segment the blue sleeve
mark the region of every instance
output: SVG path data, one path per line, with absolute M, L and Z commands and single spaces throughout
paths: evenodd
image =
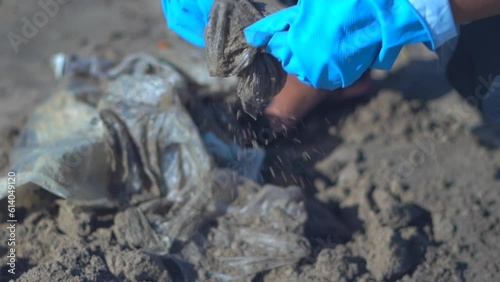
M 425 21 L 430 31 L 435 43 L 436 48 L 458 35 L 457 29 L 449 2 L 449 0 L 409 0 L 410 3 Z

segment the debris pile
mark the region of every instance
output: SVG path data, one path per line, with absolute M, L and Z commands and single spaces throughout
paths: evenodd
M 115 67 L 107 66 L 102 61 L 81 57 L 65 57 L 60 86 L 35 112 L 21 134 L 12 155 L 12 171 L 16 172 L 19 191 L 33 186 L 42 188 L 56 196 L 64 199 L 59 210 L 62 230 L 76 230 L 75 235 L 85 237 L 92 233 L 92 225 L 99 221 L 95 216 L 106 210 L 117 210 L 112 230 L 116 246 L 124 256 L 137 256 L 138 260 L 154 261 L 168 259 L 182 270 L 177 274 L 185 278 L 193 275 L 224 280 L 242 279 L 279 266 L 295 263 L 309 254 L 309 243 L 303 235 L 303 225 L 306 219 L 301 190 L 295 186 L 286 189 L 270 186 L 262 188 L 244 176 L 257 180 L 264 153 L 256 149 L 242 150 L 235 144 L 228 144 L 211 132 L 200 133 L 186 108 L 193 98 L 184 77 L 167 63 L 145 54 L 128 55 Z M 113 253 L 105 256 L 109 270 L 117 277 L 123 277 L 119 256 Z M 216 159 L 242 163 L 239 170 L 217 166 Z M 85 220 L 84 227 L 74 228 L 73 223 Z M 186 265 L 196 266 L 198 273 L 190 273 Z M 159 271 L 154 279 L 163 279 L 165 273 Z M 1 187 L 0 195 L 5 198 L 7 187 Z M 75 215 L 75 208 L 90 216 Z M 235 244 L 246 248 L 233 249 Z

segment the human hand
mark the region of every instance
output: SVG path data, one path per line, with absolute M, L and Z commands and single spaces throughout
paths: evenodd
M 168 27 L 174 31 L 183 38 L 194 45 L 201 47 L 205 47 L 204 38 L 204 29 L 208 22 L 210 10 L 214 0 L 162 0 L 162 5 L 165 16 L 167 20 Z
M 431 35 L 423 21 L 411 5 L 405 0 L 392 1 L 388 0 L 353 0 L 331 1 L 326 5 L 324 1 L 308 0 L 301 0 L 297 5 L 277 12 L 266 17 L 245 29 L 246 38 L 249 44 L 258 47 L 266 46 L 266 51 L 280 60 L 285 70 L 289 73 L 297 75 L 301 81 L 314 87 L 333 90 L 350 86 L 361 77 L 368 68 L 390 69 L 404 45 L 421 42 L 426 42 L 432 49 L 434 45 Z

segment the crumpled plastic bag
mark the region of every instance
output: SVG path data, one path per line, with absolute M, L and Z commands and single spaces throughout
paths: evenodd
M 302 201 L 303 195 L 299 187 L 284 188 L 268 185 L 261 187 L 257 187 L 248 183 L 239 186 L 233 200 L 228 206 L 225 214 L 217 218 L 217 226 L 210 229 L 207 236 L 208 240 L 199 237 L 186 245 L 182 252 L 182 256 L 185 260 L 200 262 L 205 270 L 207 277 L 200 277 L 206 279 L 215 279 L 219 281 L 231 281 L 251 278 L 258 273 L 281 266 L 295 263 L 310 254 L 310 243 L 303 235 L 303 226 L 307 219 L 307 215 Z M 237 249 L 231 246 L 239 246 Z
M 118 241 L 133 249 L 139 249 L 156 254 L 169 257 L 179 268 L 179 275 L 183 277 L 197 277 L 190 280 L 231 281 L 249 280 L 258 273 L 278 267 L 296 263 L 310 254 L 310 243 L 304 236 L 304 227 L 307 217 L 300 188 L 296 187 L 283 188 L 269 185 L 261 187 L 238 177 L 227 170 L 217 170 L 219 174 L 227 177 L 203 193 L 199 191 L 186 203 L 172 205 L 163 199 L 156 199 L 143 203 L 137 208 L 131 208 L 116 216 L 114 228 Z M 144 223 L 145 214 L 152 228 Z M 195 265 L 197 270 L 193 273 L 193 268 L 188 265 Z M 169 211 L 160 216 L 165 209 Z M 207 224 L 216 220 L 216 224 Z M 155 234 L 151 233 L 154 228 Z
M 255 119 L 260 111 L 263 104 L 268 101 L 284 87 L 287 75 L 278 60 L 269 54 L 265 53 L 264 48 L 256 48 L 250 45 L 246 41 L 243 29 L 256 22 L 277 9 L 265 3 L 249 0 L 215 0 L 211 10 L 209 20 L 205 32 L 207 62 L 210 75 L 220 77 L 239 76 L 239 80 L 237 88 L 237 94 L 242 102 L 243 110 Z
M 37 185 L 56 195 L 83 206 L 112 207 L 142 189 L 154 188 L 157 194 L 167 196 L 174 201 L 181 201 L 196 189 L 206 189 L 211 168 L 211 161 L 196 127 L 181 102 L 187 91 L 186 83 L 181 75 L 167 64 L 145 54 L 136 54 L 126 57 L 115 69 L 102 70 L 91 63 L 73 64 L 78 73 L 69 71 L 60 87 L 35 112 L 22 132 L 12 154 L 12 170 L 17 174 L 17 190 L 29 185 Z M 98 102 L 97 108 L 85 99 L 88 89 L 105 89 L 101 92 L 94 90 L 93 95 L 102 95 L 91 99 Z M 0 198 L 6 197 L 8 188 L 0 185 Z M 86 72 L 87 77 L 81 77 Z
M 246 152 L 233 144 L 227 144 L 210 132 L 203 135 L 210 151 L 231 169 L 216 168 L 195 125 L 182 104 L 189 99 L 182 76 L 166 64 L 144 54 L 130 55 L 113 69 L 103 69 L 101 62 L 94 60 L 75 61 L 60 72 L 69 74 L 76 68 L 79 77 L 66 76 L 60 88 L 38 108 L 24 129 L 12 155 L 13 169 L 16 173 L 18 190 L 30 185 L 36 185 L 79 206 L 92 207 L 114 207 L 125 202 L 125 208 L 115 216 L 113 228 L 119 245 L 134 250 L 140 250 L 158 255 L 178 267 L 181 276 L 189 281 L 211 279 L 222 281 L 250 279 L 258 273 L 287 264 L 294 264 L 309 254 L 310 247 L 303 230 L 307 217 L 299 187 L 283 188 L 272 186 L 259 187 L 240 175 L 257 177 L 264 152 L 257 150 Z M 5 197 L 8 188 L 0 185 L 0 197 Z M 230 163 L 236 163 L 247 158 L 240 167 L 231 167 Z M 146 190 L 145 198 L 132 198 Z M 90 75 L 93 82 L 89 84 L 84 75 Z
M 152 77 L 123 75 L 108 84 L 107 91 L 97 106 L 102 118 L 108 126 L 108 131 L 119 138 L 113 138 L 114 156 L 120 158 L 114 160 L 116 170 L 121 164 L 126 176 L 126 169 L 134 171 L 133 165 L 140 164 L 146 177 L 154 186 L 158 188 L 161 195 L 165 195 L 173 201 L 182 201 L 186 198 L 184 194 L 196 189 L 206 189 L 209 182 L 211 162 L 197 128 L 193 121 L 176 96 L 178 91 L 170 86 L 175 79 L 173 73 L 164 78 L 156 76 Z M 131 142 L 130 146 L 135 147 L 139 160 L 125 160 L 131 150 L 127 142 Z M 125 163 L 132 164 L 129 169 L 125 167 Z

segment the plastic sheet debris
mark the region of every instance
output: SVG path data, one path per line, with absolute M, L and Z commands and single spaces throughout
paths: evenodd
M 208 179 L 211 166 L 211 161 L 196 127 L 182 105 L 182 95 L 187 95 L 186 83 L 181 75 L 167 64 L 145 54 L 135 54 L 127 57 L 115 67 L 107 70 L 96 66 L 96 61 L 88 58 L 73 59 L 73 70 L 65 65 L 66 74 L 59 88 L 37 109 L 24 129 L 12 154 L 12 171 L 16 171 L 18 189 L 35 184 L 58 196 L 65 198 L 79 205 L 108 207 L 115 206 L 140 190 L 149 188 L 158 195 L 165 195 L 174 201 L 182 201 L 194 189 L 204 189 L 209 183 Z M 96 106 L 79 99 L 84 81 L 88 85 L 102 90 Z M 7 187 L 0 187 L 0 197 L 6 197 Z
M 265 151 L 260 148 L 242 148 L 234 143 L 227 143 L 212 132 L 208 132 L 202 135 L 208 151 L 218 159 L 221 166 L 229 168 L 250 179 L 261 183 L 263 179 L 260 171 L 264 161 L 265 155 Z
M 74 199 L 91 206 L 103 206 L 108 207 L 113 205 L 112 192 L 106 188 L 111 181 L 112 175 L 106 151 L 105 128 L 96 109 L 78 101 L 66 90 L 60 89 L 53 94 L 48 100 L 38 107 L 22 132 L 11 156 L 12 165 L 11 170 L 17 174 L 17 190 L 22 189 L 26 186 L 37 185 L 62 198 Z M 0 185 L 0 199 L 7 195 L 7 187 Z M 2 180 L 1 184 L 8 183 Z
M 247 0 L 216 0 L 213 5 L 205 32 L 205 36 L 207 60 L 210 74 L 214 76 L 223 77 L 237 76 L 240 78 L 237 89 L 237 93 L 242 102 L 243 110 L 255 119 L 262 105 L 279 92 L 284 86 L 287 75 L 276 58 L 264 52 L 263 48 L 255 48 L 247 43 L 242 30 L 260 19 L 275 9 L 265 4 Z
M 207 240 L 194 241 L 183 250 L 183 257 L 189 261 L 201 261 L 208 277 L 199 277 L 221 281 L 227 281 L 247 279 L 260 272 L 288 264 L 292 264 L 309 255 L 310 251 L 309 241 L 303 235 L 303 226 L 307 218 L 306 213 L 301 200 L 303 195 L 299 187 L 282 188 L 268 185 L 261 188 L 248 183 L 238 186 L 238 195 L 228 208 L 227 213 L 217 219 L 217 226 L 209 230 Z M 231 248 L 237 244 L 238 248 Z M 243 214 L 245 218 L 241 220 Z
M 309 254 L 311 246 L 303 234 L 307 215 L 302 201 L 303 195 L 298 187 L 283 188 L 272 186 L 261 187 L 250 180 L 259 180 L 264 154 L 262 149 L 243 149 L 209 131 L 199 133 L 184 105 L 191 97 L 182 75 L 167 64 L 145 54 L 130 55 L 117 65 L 104 64 L 98 60 L 60 54 L 54 61 L 56 73 L 62 74 L 60 87 L 37 109 L 22 132 L 12 155 L 12 171 L 16 171 L 18 190 L 33 184 L 67 200 L 65 204 L 91 211 L 104 207 L 117 207 L 112 229 L 122 253 L 128 256 L 139 256 L 146 260 L 162 261 L 176 269 L 178 276 L 189 281 L 209 279 L 223 281 L 250 279 L 258 273 L 287 264 L 294 264 Z M 113 273 L 124 274 L 119 255 L 110 255 L 105 258 Z M 7 196 L 7 187 L 0 186 L 0 197 Z M 68 214 L 59 216 L 69 222 L 76 216 Z M 82 233 L 87 234 L 92 230 L 83 229 Z M 243 248 L 232 248 L 235 244 Z M 162 271 L 157 277 L 166 275 Z

